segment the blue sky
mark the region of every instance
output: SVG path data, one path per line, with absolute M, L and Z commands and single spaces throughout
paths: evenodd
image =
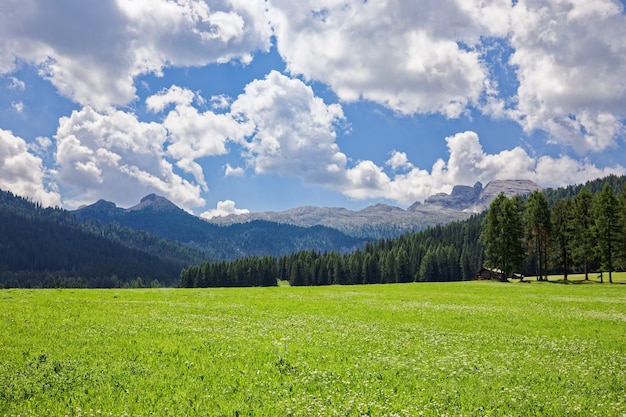
M 193 213 L 207 217 L 243 211 L 284 210 L 302 205 L 337 206 L 358 209 L 379 202 L 405 207 L 438 192 L 449 192 L 454 185 L 505 179 L 530 179 L 545 187 L 556 187 L 626 171 L 626 18 L 623 1 L 609 0 L 445 0 L 438 2 L 422 0 L 301 0 L 127 0 L 88 2 L 29 0 L 11 0 L 0 3 L 0 187 L 49 205 L 73 208 L 105 199 L 127 208 L 149 193 L 160 194 Z

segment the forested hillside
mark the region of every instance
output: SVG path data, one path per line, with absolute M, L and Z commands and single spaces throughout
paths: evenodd
M 592 273 L 607 272 L 606 279 L 611 282 L 611 272 L 626 269 L 626 177 L 611 176 L 584 185 L 555 190 L 536 191 L 525 197 L 500 195 L 492 203 L 487 212 L 459 221 L 390 239 L 384 239 L 364 243 L 330 228 L 319 226 L 310 228 L 260 221 L 223 227 L 208 224 L 166 202 L 153 198 L 123 213 L 106 202 L 92 207 L 100 217 L 78 216 L 61 209 L 46 208 L 6 192 L 0 192 L 0 286 L 41 287 L 79 286 L 100 287 L 163 285 L 179 285 L 187 287 L 256 286 L 276 285 L 277 279 L 289 281 L 293 285 L 313 285 L 471 280 L 484 265 L 503 271 L 508 277 L 514 272 L 546 279 L 549 274 Z M 121 219 L 142 230 L 130 229 L 114 219 Z M 157 237 L 154 232 L 170 238 Z
M 451 223 L 445 226 L 436 226 L 421 232 L 407 234 L 395 239 L 388 239 L 367 243 L 364 248 L 343 255 L 336 252 L 322 253 L 315 251 L 303 251 L 279 258 L 271 257 L 238 259 L 232 262 L 207 263 L 200 266 L 188 268 L 181 273 L 181 287 L 202 287 L 259 285 L 259 276 L 268 276 L 290 281 L 291 285 L 317 285 L 387 283 L 421 281 L 451 281 L 472 279 L 484 260 L 484 248 L 479 238 L 483 227 L 484 214 L 472 216 L 469 220 Z
M 181 274 L 181 286 L 198 287 L 260 285 L 259 276 L 274 277 L 288 281 L 293 285 L 312 285 L 471 280 L 485 264 L 509 274 L 516 273 L 547 279 L 548 274 L 587 273 L 601 271 L 609 272 L 626 268 L 626 177 L 610 176 L 584 185 L 555 190 L 536 191 L 525 197 L 500 195 L 492 202 L 489 211 L 464 220 L 391 239 L 368 243 L 361 249 L 344 255 L 334 252 L 303 251 L 288 256 L 239 259 L 233 262 L 208 263 L 186 269 Z
M 176 285 L 180 269 L 206 259 L 196 251 L 153 236 L 147 233 L 134 231 L 117 225 L 100 226 L 92 223 L 82 223 L 69 212 L 56 208 L 43 208 L 39 205 L 7 192 L 0 191 L 0 287 L 83 287 L 114 287 L 128 285 L 138 286 L 157 285 Z

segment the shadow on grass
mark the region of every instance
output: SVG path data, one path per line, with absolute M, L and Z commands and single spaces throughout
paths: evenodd
M 576 285 L 597 284 L 601 284 L 601 282 L 593 280 L 571 280 L 560 279 L 556 280 L 544 281 L 544 282 L 556 284 L 569 285 Z

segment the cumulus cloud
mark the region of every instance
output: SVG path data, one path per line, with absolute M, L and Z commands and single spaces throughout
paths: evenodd
M 434 5 L 428 1 L 403 1 L 391 0 L 372 2 L 335 0 L 294 2 L 287 0 L 269 0 L 269 14 L 276 36 L 278 49 L 292 74 L 301 74 L 308 79 L 321 81 L 331 86 L 342 101 L 353 101 L 361 99 L 374 101 L 403 114 L 424 113 L 441 113 L 449 117 L 457 117 L 471 104 L 480 98 L 487 73 L 477 49 L 481 36 L 505 35 L 508 29 L 508 11 L 511 2 L 502 0 L 482 1 L 465 1 L 443 0 Z
M 210 102 L 211 108 L 214 110 L 218 110 L 225 109 L 229 108 L 229 107 L 231 103 L 231 99 L 229 96 L 222 94 L 223 95 L 219 95 L 211 97 Z
M 603 150 L 616 145 L 618 138 L 626 133 L 624 122 L 626 115 L 626 81 L 623 75 L 626 71 L 626 16 L 623 12 L 623 5 L 616 1 L 608 0 L 596 0 L 592 1 L 576 0 L 551 1 L 545 0 L 520 0 L 514 8 L 511 15 L 512 25 L 510 41 L 514 51 L 509 62 L 516 67 L 519 84 L 516 99 L 517 105 L 513 106 L 511 114 L 528 132 L 543 130 L 549 133 L 552 141 L 569 146 L 581 154 Z
M 493 154 L 485 153 L 475 132 L 467 131 L 446 138 L 449 155 L 447 161 L 440 159 L 435 162 L 429 171 L 415 167 L 405 172 L 391 176 L 371 161 L 362 161 L 345 171 L 345 181 L 338 189 L 348 196 L 357 199 L 383 198 L 407 205 L 417 201 L 421 201 L 434 194 L 442 192 L 449 193 L 454 185 L 472 185 L 479 180 L 484 184 L 497 179 L 527 179 L 532 180 L 545 187 L 549 186 L 556 187 L 568 185 L 573 182 L 582 183 L 592 179 L 611 174 L 624 175 L 626 169 L 621 165 L 600 169 L 586 161 L 578 161 L 566 156 L 556 158 L 545 156 L 539 158 L 531 157 L 526 151 L 519 147 Z M 409 162 L 403 157 L 395 153 L 390 161 Z
M 242 167 L 233 167 L 229 164 L 226 164 L 225 169 L 224 176 L 227 177 L 235 176 L 235 177 L 239 176 L 243 176 L 246 170 Z
M 173 104 L 174 108 L 168 112 L 161 125 L 168 131 L 168 141 L 167 154 L 177 161 L 176 165 L 184 171 L 193 175 L 196 182 L 201 186 L 204 191 L 208 190 L 202 167 L 196 161 L 201 158 L 227 154 L 226 142 L 230 141 L 239 142 L 246 136 L 252 133 L 250 124 L 239 123 L 227 114 L 216 114 L 210 111 L 200 113 L 191 103 L 197 98 L 204 100 L 191 91 L 174 85 L 168 89 L 148 98 L 146 102 L 148 109 L 159 112 L 164 110 L 168 105 Z
M 440 192 L 448 192 L 457 184 L 473 185 L 477 181 L 484 183 L 497 179 L 529 179 L 545 186 L 560 186 L 568 184 L 575 179 L 581 182 L 603 175 L 625 172 L 623 167 L 600 169 L 587 162 L 578 162 L 566 156 L 555 158 L 530 156 L 521 146 L 494 154 L 485 153 L 476 132 L 463 132 L 446 138 L 449 155 L 447 160 L 438 159 L 429 170 L 414 166 L 404 152 L 393 151 L 385 165 L 391 172 L 369 160 L 358 161 L 352 165 L 336 143 L 336 129 L 343 120 L 343 112 L 340 105 L 327 105 L 302 81 L 293 79 L 274 71 L 264 79 L 250 83 L 232 105 L 230 115 L 248 127 L 252 135 L 247 137 L 243 143 L 247 150 L 245 157 L 257 174 L 272 174 L 287 177 L 300 177 L 305 184 L 320 185 L 338 191 L 353 199 L 387 199 L 402 204 L 410 204 Z M 227 174 L 234 172 L 227 165 Z
M 216 209 L 209 210 L 204 212 L 200 214 L 200 217 L 207 219 L 210 219 L 216 217 L 224 217 L 233 214 L 244 214 L 249 213 L 249 209 L 237 209 L 234 201 L 230 200 L 223 201 L 218 201 Z
M 58 167 L 57 178 L 67 191 L 67 204 L 75 206 L 92 203 L 101 198 L 114 201 L 122 205 L 133 204 L 139 196 L 154 192 L 164 195 L 184 208 L 203 206 L 205 202 L 200 196 L 201 187 L 188 181 L 175 173 L 172 165 L 166 158 L 164 147 L 168 135 L 164 127 L 157 123 L 147 123 L 138 121 L 135 115 L 119 111 L 100 113 L 87 106 L 79 111 L 75 111 L 68 117 L 61 118 L 56 136 L 56 163 Z
M 271 173 L 286 176 L 302 177 L 307 184 L 325 184 L 335 181 L 337 174 L 344 169 L 347 159 L 335 142 L 336 138 L 335 125 L 344 119 L 342 108 L 336 104 L 326 105 L 322 99 L 316 96 L 311 88 L 298 79 L 292 79 L 276 71 L 272 71 L 262 80 L 256 80 L 247 85 L 244 93 L 239 96 L 231 106 L 231 114 L 243 124 L 251 127 L 254 133 L 244 144 L 247 150 L 246 157 L 250 166 L 259 174 Z
M 413 164 L 409 162 L 407 155 L 403 152 L 393 151 L 390 158 L 386 163 L 386 165 L 391 167 L 391 169 L 395 171 L 403 169 L 410 169 L 414 168 Z
M 39 202 L 45 206 L 61 206 L 61 195 L 49 181 L 49 174 L 43 166 L 42 159 L 29 152 L 27 144 L 22 138 L 15 136 L 9 131 L 0 129 L 0 189 L 11 192 L 23 197 L 27 197 Z
M 245 64 L 250 62 L 252 52 L 269 49 L 271 32 L 265 13 L 265 6 L 263 0 L 216 0 L 212 1 L 190 0 L 170 1 L 166 0 L 100 1 L 94 4 L 64 0 L 52 2 L 38 0 L 7 0 L 0 5 L 0 73 L 10 73 L 16 69 L 18 59 L 37 65 L 42 75 L 51 81 L 62 94 L 80 103 L 102 111 L 112 105 L 124 105 L 135 99 L 134 79 L 140 74 L 153 73 L 160 75 L 165 66 L 197 66 L 218 62 L 239 61 Z
M 513 118 L 529 133 L 539 130 L 549 133 L 549 140 L 572 148 L 580 154 L 601 151 L 617 145 L 617 141 L 626 134 L 626 82 L 623 75 L 626 70 L 626 16 L 623 4 L 615 0 L 519 0 L 465 1 L 443 0 L 435 5 L 427 0 L 411 1 L 385 0 L 376 2 L 325 0 L 312 0 L 294 3 L 287 0 L 268 0 L 269 15 L 275 31 L 278 49 L 291 73 L 328 84 L 342 101 L 370 100 L 406 115 L 436 113 L 455 118 L 475 107 L 492 116 Z M 502 70 L 511 71 L 519 86 L 513 96 L 500 92 L 490 52 L 494 39 L 499 41 L 498 48 L 511 47 L 512 56 L 498 63 Z

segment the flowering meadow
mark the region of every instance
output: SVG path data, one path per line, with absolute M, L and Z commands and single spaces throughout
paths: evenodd
M 0 416 L 129 416 L 597 416 L 626 416 L 626 285 L 531 283 L 460 282 L 350 286 L 253 288 L 239 289 L 51 290 L 4 290 L 0 292 Z

